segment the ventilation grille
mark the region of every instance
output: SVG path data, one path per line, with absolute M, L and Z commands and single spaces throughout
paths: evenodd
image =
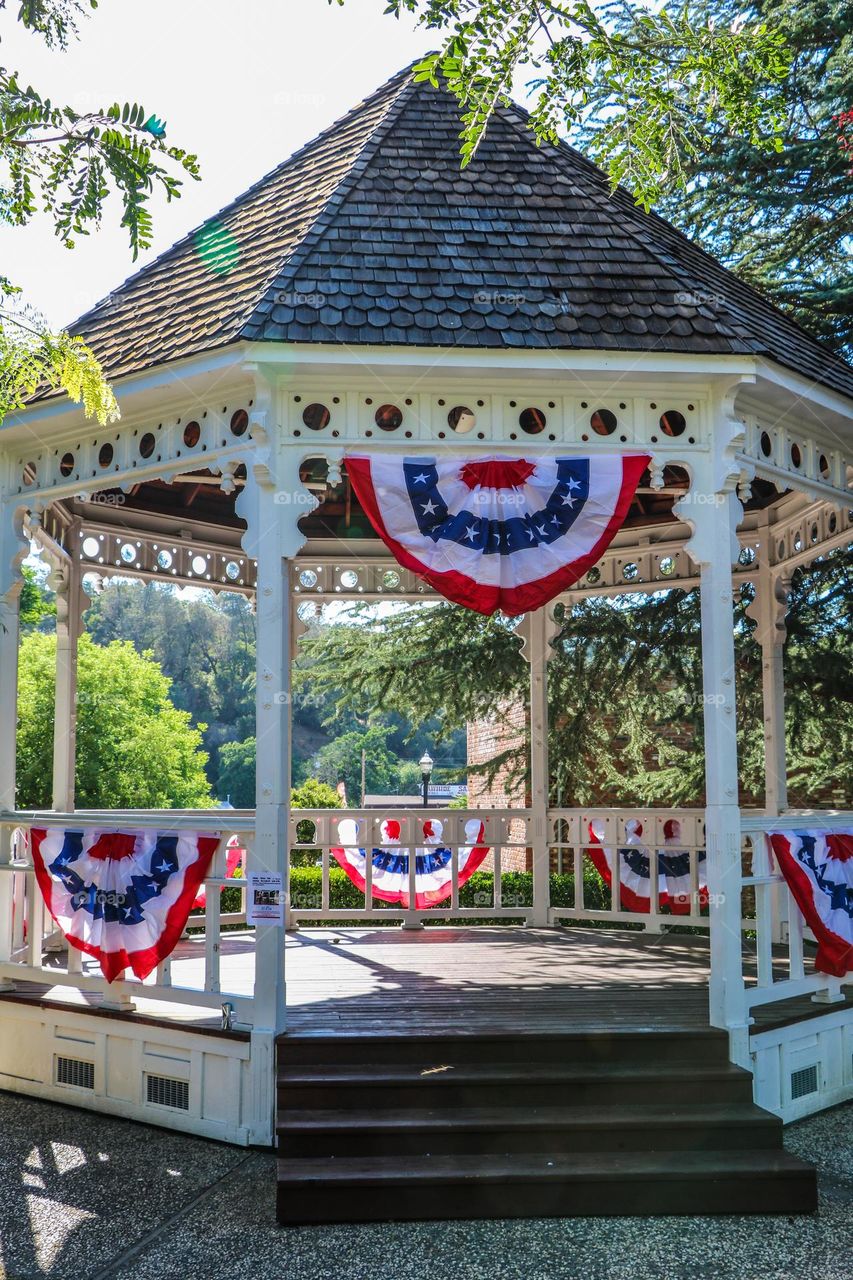
M 56 1083 L 85 1089 L 94 1090 L 94 1063 L 62 1056 L 56 1056 Z
M 791 1091 L 791 1097 L 793 1101 L 818 1091 L 818 1068 L 816 1064 L 793 1072 L 790 1077 Z
M 147 1102 L 157 1105 L 185 1111 L 189 1111 L 189 1082 L 156 1075 L 146 1074 L 146 1090 Z

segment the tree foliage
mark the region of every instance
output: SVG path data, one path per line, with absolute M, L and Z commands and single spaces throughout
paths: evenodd
M 704 796 L 703 714 L 699 593 L 675 590 L 647 595 L 586 599 L 564 614 L 549 666 L 551 792 L 554 802 L 567 805 L 601 802 L 678 804 L 701 803 Z M 370 620 L 364 613 L 317 631 L 309 643 L 311 678 L 320 689 L 336 689 L 339 703 L 407 710 L 413 717 L 440 708 L 444 733 L 474 717 L 494 716 L 499 728 L 509 702 L 527 699 L 528 671 L 516 636 L 505 619 L 479 617 L 449 604 L 403 607 L 391 616 Z M 791 801 L 804 804 L 830 792 L 849 796 L 853 783 L 853 634 L 851 626 L 853 551 L 838 551 L 797 572 L 792 587 L 786 651 L 787 723 Z M 735 604 L 740 772 L 743 799 L 760 801 L 763 791 L 763 747 L 760 650 L 753 640 L 747 593 Z M 495 753 L 486 770 L 491 777 L 501 765 L 510 768 L 510 785 L 526 774 L 526 751 L 509 748 Z
M 191 726 L 189 715 L 175 708 L 170 699 L 170 683 L 150 656 L 139 655 L 129 642 L 114 642 L 103 648 L 84 635 L 80 640 L 78 677 L 76 803 L 80 808 L 195 808 L 211 804 L 210 789 L 204 771 L 206 761 L 200 730 Z M 56 644 L 55 637 L 34 632 L 23 636 L 20 651 L 17 807 L 26 809 L 50 807 L 52 770 Z
M 733 21 L 719 22 L 696 3 L 650 6 L 638 0 L 406 0 L 387 0 L 386 11 L 399 18 L 409 12 L 425 28 L 443 33 L 443 46 L 416 66 L 416 77 L 437 82 L 442 76 L 462 104 L 462 157 L 465 164 L 474 154 L 496 105 L 507 100 L 517 75 L 528 74 L 532 91 L 532 124 L 539 141 L 553 141 L 563 132 L 588 124 L 590 155 L 607 171 L 613 184 L 625 183 L 646 207 L 663 191 L 686 180 L 686 163 L 704 153 L 710 138 L 720 132 L 745 139 L 756 148 L 773 148 L 778 125 L 775 86 L 785 75 L 789 61 L 781 33 L 750 11 Z
M 21 408 L 38 389 L 44 387 L 63 391 L 73 400 L 82 404 L 85 414 L 103 424 L 119 417 L 119 411 L 115 396 L 106 382 L 101 365 L 91 349 L 81 338 L 65 332 L 52 333 L 38 314 L 31 307 L 23 311 L 2 305 L 2 286 L 0 286 L 0 421 L 13 411 Z
M 22 568 L 22 584 L 19 599 L 19 621 L 22 631 L 28 631 L 38 627 L 48 619 L 53 619 L 56 615 L 56 605 L 51 593 L 46 591 L 37 571 L 34 567 L 25 564 Z
M 780 87 L 782 123 L 777 150 L 756 146 L 747 136 L 714 130 L 701 154 L 685 157 L 687 185 L 673 190 L 661 209 L 692 237 L 700 241 L 740 275 L 794 315 L 805 327 L 848 353 L 853 351 L 853 280 L 850 269 L 850 237 L 853 230 L 853 155 L 849 113 L 853 103 L 853 7 L 845 0 L 756 0 L 749 11 L 783 35 L 793 61 Z M 707 13 L 722 23 L 730 22 L 740 6 L 732 0 L 702 0 Z
M 87 631 L 96 643 L 104 645 L 116 640 L 131 640 L 139 653 L 150 651 L 171 683 L 174 704 L 190 714 L 195 724 L 205 724 L 205 746 L 210 755 L 210 775 L 222 800 L 230 791 L 233 803 L 243 806 L 234 796 L 249 791 L 254 804 L 254 779 L 246 777 L 237 754 L 229 756 L 227 776 L 216 778 L 220 771 L 220 753 L 226 743 L 240 743 L 254 734 L 255 620 L 247 601 L 238 595 L 205 593 L 193 599 L 183 598 L 176 588 L 163 584 L 113 581 L 94 597 L 85 618 Z
M 118 199 L 134 258 L 152 242 L 151 198 L 158 192 L 170 200 L 180 194 L 181 174 L 198 178 L 197 157 L 167 142 L 165 123 L 136 103 L 111 103 L 96 111 L 81 114 L 69 106 L 56 103 L 9 68 L 0 65 L 0 221 L 23 228 L 40 211 L 50 219 L 59 238 L 68 247 L 99 224 L 108 198 Z M 51 331 L 33 308 L 18 305 L 16 286 L 3 275 L 0 279 L 0 418 L 19 407 L 39 388 L 65 392 L 71 399 L 82 403 L 85 413 L 103 423 L 118 416 L 117 404 L 105 381 L 99 361 L 81 338 Z M 78 34 L 78 19 L 96 5 L 95 0 L 22 0 L 15 17 L 51 46 L 62 49 Z M 9 8 L 0 2 L 0 16 Z

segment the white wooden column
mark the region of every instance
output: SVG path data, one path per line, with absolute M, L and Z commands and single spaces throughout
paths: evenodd
M 547 667 L 550 654 L 550 641 L 554 632 L 554 622 L 547 606 L 530 613 L 525 621 L 523 654 L 529 664 L 529 704 L 531 819 L 528 840 L 532 848 L 533 901 L 532 923 L 538 926 L 547 925 L 550 902 L 550 866 L 548 822 L 549 788 L 548 698 Z
M 291 635 L 290 563 L 304 540 L 297 523 L 318 501 L 303 488 L 299 474 L 300 452 L 283 450 L 277 423 L 275 391 L 259 372 L 255 370 L 257 390 L 246 457 L 247 479 L 236 500 L 236 512 L 248 525 L 242 541 L 246 553 L 257 561 L 256 610 L 257 645 L 256 662 L 256 802 L 255 835 L 248 859 L 247 871 L 276 873 L 287 885 L 291 755 L 290 718 L 291 683 L 290 679 Z M 255 977 L 250 1071 L 249 1142 L 267 1144 L 274 1142 L 276 1083 L 275 1041 L 286 1025 L 285 929 L 275 924 L 255 926 Z M 225 475 L 222 487 L 234 483 Z
M 0 810 L 10 811 L 15 809 L 18 657 L 19 635 L 19 590 L 13 589 L 0 596 Z
M 747 613 L 756 621 L 754 640 L 761 648 L 765 775 L 765 811 L 775 817 L 787 807 L 787 763 L 785 721 L 784 648 L 786 637 L 785 619 L 788 607 L 790 578 L 780 571 L 774 571 L 766 561 L 768 553 L 766 540 L 761 549 L 761 560 L 754 580 L 755 597 Z
M 16 753 L 19 627 L 20 565 L 30 547 L 23 533 L 23 511 L 16 511 L 0 504 L 0 811 L 14 811 L 16 804 Z M 12 952 L 12 901 L 13 879 L 11 872 L 0 869 L 0 961 L 10 961 Z M 11 855 L 10 841 L 13 827 L 0 825 L 0 864 L 8 865 Z M 0 980 L 0 990 L 11 990 L 14 984 L 7 980 Z
M 82 589 L 82 568 L 76 554 L 78 542 L 76 527 L 72 524 L 70 542 L 72 550 L 71 558 L 57 567 L 48 582 L 56 590 L 56 669 L 52 804 L 55 811 L 72 812 L 75 806 L 76 736 L 78 680 L 78 643 L 83 628 L 82 615 L 89 602 Z
M 710 987 L 710 1020 L 713 1026 L 729 1029 L 733 1059 L 745 1065 L 748 1060 L 748 1028 L 742 967 L 741 910 L 741 834 L 739 805 L 732 566 L 739 552 L 735 529 L 742 507 L 735 496 L 701 473 L 692 490 L 677 506 L 677 513 L 688 521 L 694 530 L 686 548 L 700 569 L 702 661 L 706 790 L 706 840 L 711 962 Z
M 280 522 L 283 509 L 274 505 L 274 495 L 263 489 L 259 496 L 257 553 L 256 764 L 256 811 L 255 836 L 248 867 L 249 871 L 279 873 L 283 887 L 287 882 L 290 757 L 290 630 L 289 563 L 281 554 Z M 271 1140 L 275 1100 L 275 1037 L 286 1029 L 285 928 L 274 925 L 255 926 L 255 974 L 252 1060 L 254 1141 L 263 1143 Z

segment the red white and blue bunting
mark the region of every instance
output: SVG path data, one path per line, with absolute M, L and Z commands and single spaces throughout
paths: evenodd
M 780 830 L 768 835 L 770 846 L 790 890 L 818 944 L 815 965 L 817 971 L 840 978 L 853 971 L 853 829 L 832 832 L 822 829 Z
M 427 819 L 423 821 L 424 846 L 415 850 L 415 909 L 422 910 L 436 907 L 450 897 L 452 892 L 452 850 L 442 844 L 442 825 L 439 819 Z M 405 909 L 410 908 L 410 849 L 400 847 L 401 823 L 395 819 L 387 819 L 381 825 L 382 846 L 372 848 L 372 896 Z M 344 847 L 331 848 L 331 853 L 349 878 L 361 891 L 366 892 L 367 851 L 358 845 L 358 822 L 353 819 L 341 819 L 338 824 L 338 836 Z M 477 818 L 465 822 L 465 835 L 472 845 L 458 848 L 458 885 L 463 885 L 479 867 L 489 853 L 489 848 L 482 844 L 485 826 Z
M 418 574 L 449 600 L 488 615 L 500 609 L 510 617 L 536 609 L 576 582 L 600 558 L 625 520 L 640 479 L 651 458 L 647 455 L 599 455 L 588 457 L 537 456 L 529 460 L 516 457 L 462 458 L 455 456 L 352 455 L 346 459 L 347 472 L 360 503 L 376 531 L 402 566 Z
M 621 907 L 630 912 L 649 913 L 651 908 L 651 851 L 643 841 L 643 825 L 637 818 L 627 821 L 625 845 L 614 852 L 618 862 Z M 691 855 L 688 849 L 678 847 L 681 840 L 680 824 L 677 819 L 669 819 L 664 825 L 665 848 L 657 851 L 659 906 L 675 914 L 688 914 L 691 908 Z M 589 825 L 590 846 L 587 851 L 593 863 L 609 888 L 612 884 L 614 850 L 603 846 L 601 833 L 597 832 L 592 821 Z M 699 906 L 707 906 L 706 857 L 704 851 L 697 851 Z
M 129 968 L 141 981 L 172 952 L 186 925 L 190 911 L 219 841 L 219 836 L 184 832 L 73 830 L 32 828 L 32 852 L 36 876 L 47 907 L 70 945 L 97 959 L 108 983 Z

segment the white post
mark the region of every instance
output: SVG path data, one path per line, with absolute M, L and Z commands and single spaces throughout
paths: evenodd
M 82 614 L 87 602 L 82 586 L 81 566 L 77 556 L 77 522 L 70 529 L 71 558 L 52 575 L 56 591 L 56 670 L 52 806 L 58 812 L 72 812 L 75 804 L 78 643 L 82 628 Z
M 528 615 L 523 653 L 529 663 L 529 699 L 531 818 L 531 829 L 527 832 L 532 849 L 533 901 L 532 923 L 537 927 L 549 924 L 550 893 L 549 888 L 550 862 L 548 822 L 549 785 L 547 668 L 553 624 L 547 608 L 543 607 Z
M 14 511 L 0 504 L 0 812 L 10 812 L 16 809 L 16 752 L 19 626 L 20 565 L 27 553 L 29 545 L 23 534 L 23 511 Z M 9 961 L 12 957 L 13 874 L 8 871 L 0 871 L 0 961 Z M 8 864 L 11 856 L 11 827 L 1 827 L 0 832 L 0 863 Z M 13 989 L 14 983 L 0 979 L 0 991 Z
M 290 636 L 289 561 L 282 556 L 280 528 L 284 507 L 275 504 L 275 494 L 264 488 L 258 492 L 257 573 L 256 794 L 256 826 L 250 870 L 280 874 L 282 886 L 287 884 L 290 759 Z M 274 1130 L 275 1083 L 275 1038 L 285 1029 L 286 1013 L 284 929 L 275 925 L 255 926 L 255 964 L 254 1019 L 251 1048 L 254 1101 L 252 1142 L 270 1143 Z
M 771 540 L 769 534 L 762 541 L 759 565 L 754 579 L 755 597 L 747 613 L 757 622 L 753 640 L 760 646 L 762 665 L 762 696 L 764 739 L 765 785 L 764 805 L 767 816 L 778 816 L 787 806 L 787 760 L 785 718 L 784 647 L 786 636 L 785 620 L 789 601 L 790 576 L 783 571 L 773 570 L 769 561 Z M 770 895 L 771 919 L 769 942 L 782 945 L 787 939 L 789 926 L 789 894 L 786 886 L 778 885 Z
M 706 787 L 706 836 L 711 962 L 710 985 L 710 1023 L 730 1031 L 732 1059 L 745 1065 L 748 1060 L 748 1028 L 742 967 L 741 910 L 741 829 L 739 808 L 732 567 L 739 551 L 735 530 L 741 507 L 733 492 L 705 476 L 677 506 L 677 512 L 694 528 L 687 550 L 700 568 L 704 727 Z
M 782 572 L 774 572 L 766 559 L 770 551 L 766 539 L 761 549 L 762 559 L 755 577 L 755 598 L 748 612 L 757 622 L 754 639 L 761 647 L 765 772 L 765 810 L 768 815 L 777 816 L 787 807 L 787 763 L 785 725 L 784 646 L 786 637 L 785 618 L 787 613 L 790 578 Z
M 16 808 L 16 747 L 19 626 L 19 590 L 13 589 L 0 597 L 0 810 L 11 811 Z
M 300 452 L 281 450 L 275 419 L 275 391 L 256 369 L 256 406 L 249 429 L 246 483 L 237 497 L 236 512 L 248 525 L 242 541 L 246 553 L 257 561 L 256 612 L 257 642 L 256 669 L 256 804 L 255 837 L 247 871 L 275 873 L 284 887 L 287 883 L 290 797 L 290 673 L 291 639 L 290 562 L 304 540 L 297 523 L 318 501 L 303 488 L 299 473 Z M 275 1042 L 286 1024 L 285 929 L 276 924 L 255 925 L 255 977 L 248 1107 L 249 1142 L 268 1145 L 274 1141 L 276 1088 Z

